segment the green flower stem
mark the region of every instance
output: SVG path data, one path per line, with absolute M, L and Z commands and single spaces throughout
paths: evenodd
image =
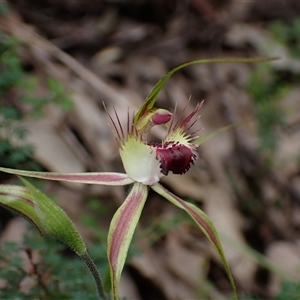
M 94 262 L 90 256 L 87 251 L 84 254 L 80 255 L 80 257 L 85 263 L 93 277 L 95 281 L 100 299 L 107 300 L 109 299 L 107 295 L 104 290 L 103 282 L 100 275 Z

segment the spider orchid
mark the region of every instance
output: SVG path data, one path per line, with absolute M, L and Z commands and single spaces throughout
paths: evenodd
M 197 120 L 197 115 L 202 104 L 198 104 L 193 111 L 185 117 L 182 116 L 176 121 L 174 116 L 167 110 L 154 107 L 158 93 L 167 81 L 177 70 L 190 65 L 200 63 L 225 62 L 259 62 L 269 60 L 265 58 L 243 59 L 237 58 L 233 59 L 221 59 L 197 60 L 180 65 L 169 72 L 159 81 L 150 93 L 139 110 L 132 119 L 128 116 L 126 128 L 123 127 L 115 111 L 115 120 L 108 114 L 114 131 L 125 173 L 71 173 L 35 172 L 3 168 L 0 168 L 1 171 L 22 176 L 33 177 L 41 179 L 103 185 L 120 186 L 132 184 L 132 187 L 126 199 L 116 212 L 111 222 L 108 235 L 108 247 L 107 251 L 112 285 L 113 299 L 118 300 L 118 289 L 122 270 L 124 266 L 128 250 L 132 237 L 148 195 L 149 187 L 176 206 L 186 211 L 199 227 L 215 248 L 222 261 L 237 298 L 238 298 L 233 278 L 223 252 L 221 244 L 214 226 L 206 214 L 195 205 L 183 200 L 169 191 L 159 183 L 160 179 L 171 172 L 180 175 L 186 173 L 197 158 L 197 149 L 201 143 L 217 133 L 233 126 L 228 126 L 200 138 L 195 137 L 190 131 Z M 11 185 L 0 185 L 0 204 L 21 214 L 30 220 L 43 235 L 51 235 L 62 241 L 75 251 L 86 263 L 95 279 L 100 297 L 106 298 L 101 279 L 93 262 L 89 256 L 85 245 L 69 218 L 57 205 L 23 178 L 24 187 Z M 167 125 L 167 135 L 161 143 L 152 143 L 148 141 L 148 134 L 151 128 L 157 125 Z
M 158 182 L 162 176 L 167 176 L 170 171 L 176 174 L 183 174 L 187 171 L 197 158 L 197 145 L 192 144 L 192 138 L 193 134 L 188 133 L 189 129 L 193 126 L 195 122 L 190 124 L 191 120 L 199 110 L 203 102 L 201 102 L 196 107 L 192 113 L 183 120 L 175 123 L 171 113 L 164 109 L 152 109 L 143 115 L 134 124 L 130 125 L 129 115 L 127 122 L 127 133 L 123 130 L 116 112 L 115 113 L 117 123 L 109 116 L 115 130 L 121 158 L 127 175 L 136 182 L 151 186 Z M 148 143 L 148 133 L 153 126 L 163 124 L 168 125 L 168 130 L 165 139 L 160 143 Z
M 0 168 L 2 171 L 19 175 L 51 180 L 77 182 L 91 184 L 116 185 L 124 185 L 133 184 L 130 193 L 115 214 L 111 222 L 108 235 L 108 255 L 114 299 L 118 299 L 118 288 L 122 270 L 125 262 L 128 250 L 132 237 L 148 195 L 149 187 L 178 207 L 186 211 L 194 220 L 203 232 L 216 248 L 223 261 L 226 262 L 216 231 L 208 217 L 196 206 L 181 199 L 159 184 L 160 179 L 171 172 L 179 175 L 186 173 L 197 158 L 197 149 L 199 145 L 193 141 L 197 138 L 189 131 L 198 119 L 193 120 L 204 102 L 200 102 L 186 118 L 180 117 L 177 122 L 170 112 L 164 109 L 151 108 L 131 121 L 128 115 L 126 130 L 122 125 L 115 110 L 115 120 L 108 114 L 114 130 L 124 168 L 126 173 L 75 173 L 69 174 L 25 171 Z M 164 125 L 168 127 L 165 139 L 160 143 L 148 143 L 148 134 L 151 128 L 157 125 Z M 22 197 L 34 204 L 35 210 L 44 211 L 39 208 L 40 202 L 34 201 L 37 197 L 31 197 L 27 192 L 22 196 L 14 191 L 9 191 L 10 197 Z M 40 232 L 44 233 L 45 224 L 40 216 L 36 219 L 29 217 L 35 225 L 39 223 Z M 64 234 L 60 234 L 59 238 L 65 242 Z M 229 268 L 225 262 L 225 267 L 230 275 Z M 23 180 L 28 189 L 29 183 Z M 83 248 L 79 242 L 82 249 L 76 252 L 81 253 Z M 3 192 L 0 188 L 0 198 Z M 71 242 L 70 246 L 74 248 Z

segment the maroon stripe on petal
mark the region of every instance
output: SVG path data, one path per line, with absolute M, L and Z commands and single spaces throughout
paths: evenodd
M 89 173 L 75 174 L 77 173 L 71 174 L 59 174 L 55 173 L 53 174 L 49 173 L 42 176 L 46 179 L 51 179 L 67 181 L 78 182 L 88 181 L 96 183 L 99 182 L 118 182 L 128 178 L 129 177 L 125 174 L 111 173 Z
M 190 203 L 186 202 L 170 192 L 157 183 L 150 187 L 154 190 L 175 205 L 180 208 L 186 211 L 198 224 L 200 228 L 205 234 L 206 236 L 214 246 L 218 253 L 221 259 L 224 266 L 229 279 L 234 291 L 235 298 L 238 299 L 237 289 L 228 264 L 225 257 L 224 252 L 217 233 L 215 228 L 213 224 L 209 218 L 202 210 L 198 208 L 194 205 Z
M 129 194 L 127 199 L 124 203 L 122 208 L 118 219 L 116 222 L 116 226 L 113 233 L 111 238 L 111 242 L 109 258 L 113 269 L 117 269 L 117 265 L 118 258 L 122 244 L 127 233 L 129 228 L 129 224 L 133 218 L 143 199 L 145 193 L 141 190 L 136 190 Z
M 147 197 L 147 186 L 143 185 L 139 183 L 135 183 L 131 191 L 122 205 L 115 214 L 111 222 L 108 237 L 108 258 L 110 265 L 111 277 L 112 283 L 113 299 L 119 299 L 118 294 L 119 283 L 122 270 L 124 266 L 131 240 L 133 235 Z
M 75 173 L 69 173 L 47 172 L 38 172 L 28 171 L 13 169 L 4 168 L 0 167 L 0 171 L 21 176 L 31 177 L 36 178 L 49 180 L 64 181 L 79 183 L 93 184 L 114 185 L 126 185 L 134 182 L 127 174 L 123 173 L 109 172 L 105 173 L 99 172 Z
M 189 212 L 208 234 L 212 242 L 213 242 L 217 247 L 218 243 L 216 236 L 214 232 L 204 219 L 198 214 L 183 200 L 177 197 L 177 201 Z
M 14 172 L 19 175 L 43 179 L 47 180 L 64 181 L 78 183 L 94 184 L 113 185 L 124 185 L 132 183 L 133 181 L 127 174 L 123 173 L 112 173 L 114 172 L 106 173 L 97 173 L 93 172 L 87 173 L 65 173 L 43 172 L 35 172 L 19 171 L 21 172 Z
M 219 243 L 215 234 L 210 225 L 191 207 L 190 208 L 189 204 L 160 185 L 156 184 L 156 186 L 157 187 L 153 186 L 153 189 L 159 192 L 156 188 L 156 187 L 161 190 L 170 195 L 173 199 L 177 201 L 179 205 L 179 207 L 182 206 L 182 208 L 186 210 L 199 224 L 208 235 L 211 240 L 218 249 L 219 247 Z

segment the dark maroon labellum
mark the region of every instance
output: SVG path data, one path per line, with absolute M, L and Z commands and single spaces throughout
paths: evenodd
M 191 148 L 181 144 L 173 142 L 168 142 L 163 145 L 155 145 L 156 149 L 157 157 L 161 164 L 161 171 L 164 175 L 168 175 L 168 172 L 171 171 L 175 174 L 183 174 L 187 172 L 192 164 L 193 164 L 197 157 L 193 152 Z

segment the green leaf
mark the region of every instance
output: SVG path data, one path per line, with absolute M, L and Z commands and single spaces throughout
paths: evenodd
M 111 280 L 114 300 L 119 300 L 118 291 L 121 274 L 127 255 L 129 246 L 133 236 L 133 234 L 145 203 L 147 196 L 147 186 L 139 183 L 135 183 L 130 193 L 114 215 L 110 225 L 108 236 L 108 247 L 107 251 L 110 269 Z
M 62 209 L 58 207 L 55 203 L 40 191 L 27 181 L 25 179 L 21 179 L 25 187 L 10 185 L 0 185 L 0 204 L 22 215 L 33 223 L 42 235 L 51 236 L 61 241 L 71 248 L 79 255 L 83 255 L 86 251 L 86 246 L 72 222 Z
M 205 63 L 254 63 L 265 62 L 277 59 L 278 58 L 271 58 L 258 57 L 254 58 L 222 58 L 204 59 L 196 60 L 188 62 L 181 64 L 168 72 L 165 76 L 160 79 L 146 98 L 143 104 L 139 110 L 134 117 L 134 123 L 136 124 L 139 120 L 142 115 L 151 109 L 154 105 L 156 101 L 158 95 L 160 91 L 172 75 L 179 70 L 185 67 L 196 64 Z
M 234 280 L 231 273 L 229 266 L 225 257 L 223 249 L 217 232 L 212 222 L 209 218 L 203 211 L 193 204 L 187 202 L 183 200 L 166 189 L 158 183 L 150 187 L 155 191 L 176 206 L 186 211 L 199 227 L 204 234 L 212 244 L 216 250 L 220 257 L 225 269 L 229 279 L 234 291 L 236 299 L 238 299 L 238 296 Z

